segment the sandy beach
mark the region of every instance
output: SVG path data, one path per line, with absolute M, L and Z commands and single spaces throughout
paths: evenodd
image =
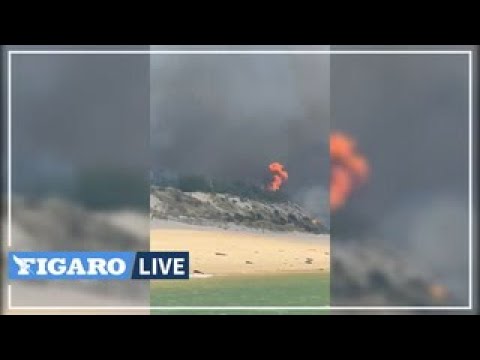
M 150 239 L 151 251 L 190 251 L 190 272 L 213 275 L 253 275 L 318 272 L 323 273 L 330 273 L 330 252 L 329 235 L 319 235 L 299 233 L 277 233 L 256 231 L 245 228 L 226 229 L 183 224 L 170 221 L 157 221 L 151 225 Z

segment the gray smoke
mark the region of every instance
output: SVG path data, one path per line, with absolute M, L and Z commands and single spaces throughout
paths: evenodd
M 298 203 L 303 205 L 303 207 L 314 215 L 320 218 L 324 224 L 328 227 L 330 227 L 330 219 L 329 196 L 329 192 L 327 188 L 323 186 L 319 185 L 318 186 L 306 187 L 299 190 L 295 193 L 294 200 Z
M 396 210 L 382 223 L 384 235 L 401 251 L 405 253 L 404 260 L 424 273 L 428 274 L 430 278 L 443 283 L 455 294 L 465 301 L 468 290 L 468 209 L 464 207 L 462 201 L 456 198 L 435 196 L 436 197 L 425 197 L 420 201 L 399 202 Z M 405 229 L 407 234 L 397 230 L 400 222 Z
M 148 169 L 149 137 L 150 124 L 149 117 L 149 55 L 47 55 L 13 54 L 12 59 L 12 158 L 14 191 L 22 193 L 39 191 L 39 182 L 50 183 L 57 188 L 59 182 L 71 185 L 75 177 L 85 169 L 120 168 L 146 174 Z M 72 47 L 47 46 L 49 50 L 59 50 Z M 31 50 L 36 48 L 26 47 Z
M 153 55 L 151 61 L 151 104 L 152 108 L 151 127 L 152 167 L 169 169 L 181 173 L 193 173 L 235 180 L 247 180 L 261 183 L 268 177 L 267 165 L 273 161 L 283 162 L 291 175 L 284 190 L 294 193 L 308 186 L 328 186 L 329 91 L 329 56 L 284 55 Z
M 365 238 L 379 236 L 380 242 L 388 245 L 407 258 L 410 267 L 420 269 L 429 278 L 449 287 L 461 304 L 467 304 L 468 263 L 468 64 L 466 55 L 332 55 L 331 60 L 331 127 L 351 134 L 357 141 L 359 147 L 369 160 L 372 170 L 368 184 L 356 192 L 345 208 L 332 216 L 332 245 L 334 253 L 342 233 L 355 233 L 357 218 L 367 219 L 361 224 L 369 227 L 360 229 Z M 332 266 L 332 283 L 336 282 L 336 268 Z M 334 303 L 337 295 L 333 290 L 332 297 Z

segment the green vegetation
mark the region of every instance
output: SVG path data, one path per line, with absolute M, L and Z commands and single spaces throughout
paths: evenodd
M 214 277 L 206 279 L 199 279 L 172 281 L 157 281 L 151 283 L 151 306 L 215 306 L 219 307 L 226 306 L 276 306 L 285 307 L 290 306 L 297 307 L 328 306 L 330 301 L 330 283 L 328 274 L 295 274 L 291 275 L 220 277 Z M 224 310 L 204 310 L 200 311 L 190 310 L 177 311 L 171 310 L 152 310 L 152 314 L 229 314 L 233 313 L 244 314 L 319 314 L 327 312 L 323 310 L 248 310 L 244 311 Z

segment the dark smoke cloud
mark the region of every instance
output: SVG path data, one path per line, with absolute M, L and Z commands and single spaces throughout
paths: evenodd
M 14 249 L 61 250 L 144 250 L 149 248 L 149 228 L 148 217 L 145 213 L 117 211 L 99 212 L 83 207 L 84 196 L 95 199 L 102 197 L 105 189 L 115 189 L 103 199 L 111 211 L 133 204 L 132 196 L 146 212 L 149 208 L 147 179 L 143 185 L 139 180 L 129 187 L 121 184 L 132 177 L 147 178 L 148 166 L 150 120 L 149 115 L 149 56 L 95 55 L 12 55 L 12 185 L 13 189 L 12 220 L 12 244 Z M 112 282 L 98 286 L 87 283 L 74 286 L 67 284 L 18 284 L 14 286 L 13 305 L 44 305 L 149 305 L 149 284 L 116 284 Z M 86 170 L 102 176 L 96 178 L 100 186 L 90 179 L 76 196 L 69 194 L 73 199 L 52 199 L 64 195 L 67 188 L 70 192 Z M 91 49 L 96 47 L 49 46 L 39 47 L 27 46 L 25 50 Z M 132 49 L 132 47 L 112 47 L 100 46 L 95 49 Z M 8 50 L 18 50 L 23 48 L 15 45 Z M 121 170 L 112 175 L 111 169 Z M 8 239 L 4 232 L 1 239 Z M 2 225 L 7 223 L 3 216 Z M 6 152 L 1 152 L 6 160 Z
M 345 236 L 353 239 L 373 237 L 402 251 L 410 265 L 450 287 L 462 304 L 467 303 L 468 257 L 468 65 L 466 55 L 332 55 L 331 60 L 331 127 L 351 134 L 358 142 L 359 146 L 370 162 L 372 171 L 368 184 L 357 191 L 343 210 L 332 215 L 332 248 L 335 253 L 335 243 Z M 332 282 L 336 282 L 334 266 L 332 272 Z M 335 291 L 331 295 L 335 301 Z
M 285 164 L 290 176 L 284 190 L 294 193 L 306 187 L 317 186 L 328 187 L 329 85 L 329 56 L 291 55 L 181 55 L 153 55 L 151 62 L 151 84 L 152 127 L 151 131 L 152 167 L 169 169 L 183 173 L 197 173 L 219 177 L 263 182 L 268 174 L 267 165 L 275 160 Z
M 21 55 L 12 56 L 12 143 L 13 185 L 15 192 L 28 192 L 38 188 L 38 183 L 42 181 L 58 185 L 58 181 L 71 182 L 75 174 L 86 168 L 99 168 L 108 167 L 133 170 L 147 174 L 149 146 L 148 142 L 150 126 L 149 119 L 149 55 Z M 47 46 L 39 49 L 72 49 L 72 47 Z M 88 49 L 84 46 L 72 50 Z M 102 46 L 102 50 L 115 48 Z M 28 51 L 39 47 L 27 47 Z

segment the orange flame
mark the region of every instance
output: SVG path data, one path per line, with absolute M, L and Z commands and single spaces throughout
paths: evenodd
M 449 293 L 447 288 L 439 284 L 432 284 L 428 287 L 428 291 L 430 295 L 434 300 L 438 301 L 442 301 L 448 298 Z
M 274 162 L 269 165 L 269 170 L 272 174 L 273 178 L 270 184 L 267 185 L 267 189 L 271 191 L 275 191 L 279 190 L 282 185 L 282 183 L 288 179 L 288 173 L 284 168 L 284 167 L 281 163 L 277 162 Z
M 339 132 L 333 132 L 330 136 L 331 177 L 330 180 L 330 205 L 331 211 L 335 211 L 344 205 L 354 188 L 367 180 L 369 172 L 369 164 L 365 157 L 357 152 L 355 141 L 346 134 Z

